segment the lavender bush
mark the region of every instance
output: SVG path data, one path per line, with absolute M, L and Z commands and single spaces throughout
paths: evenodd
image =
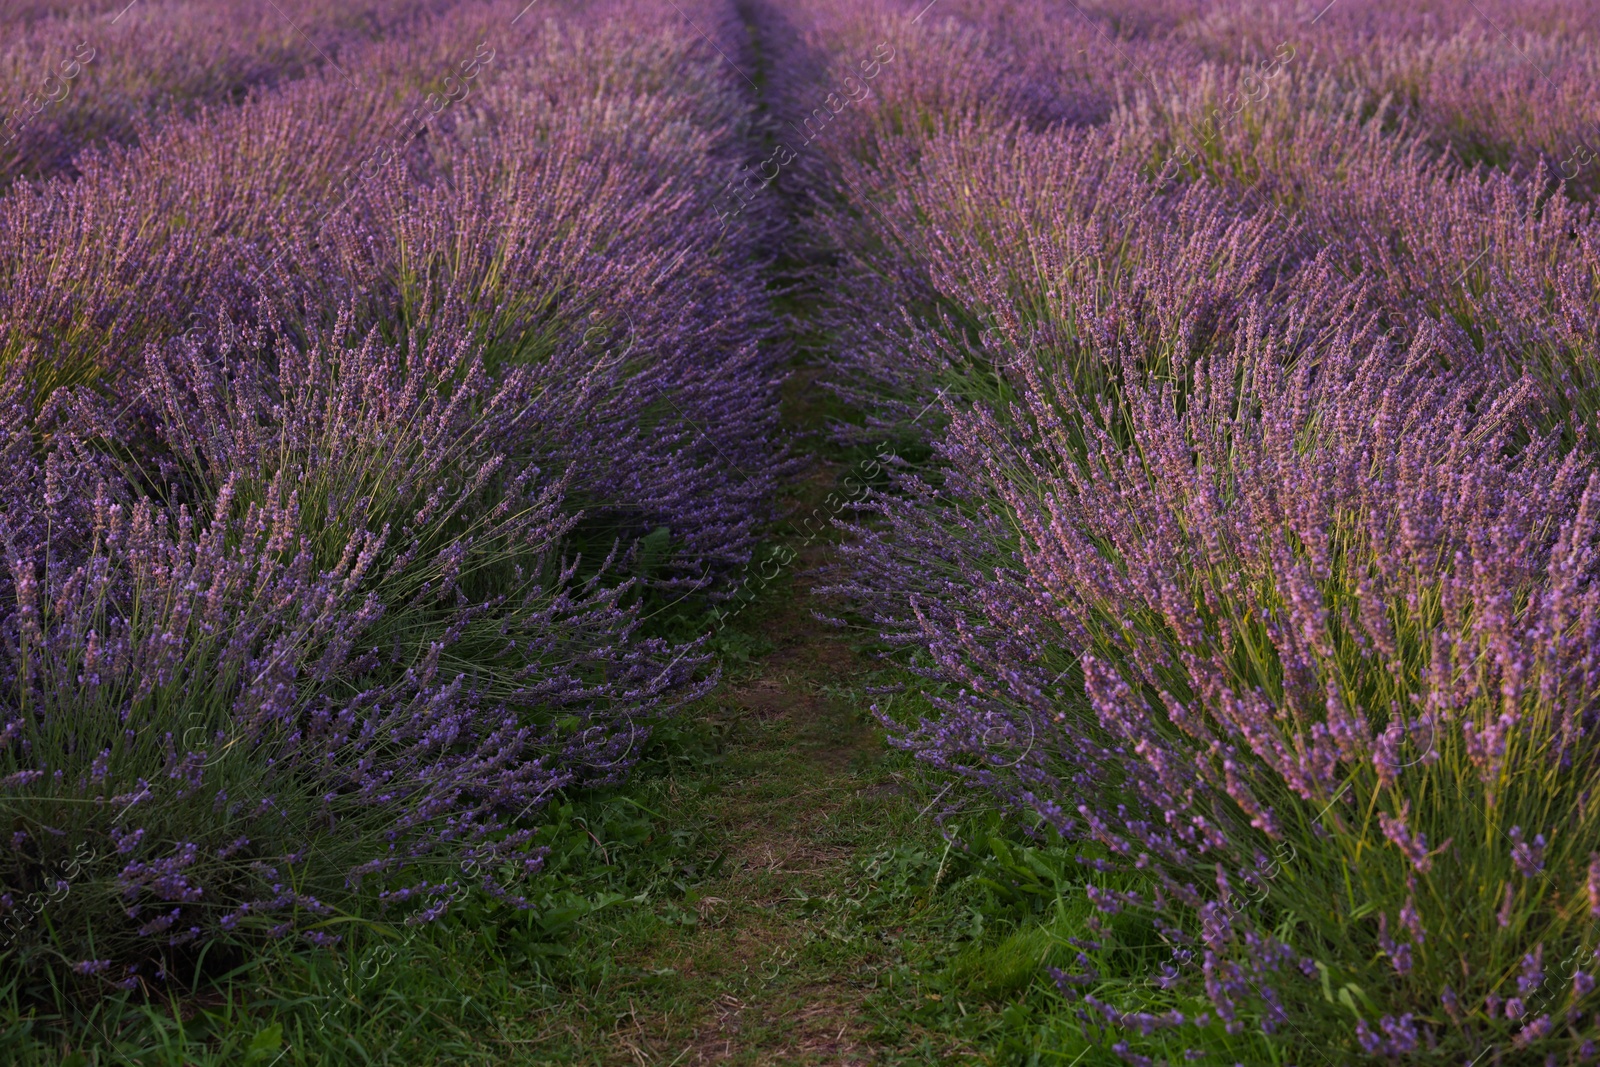
M 896 521 L 899 564 L 879 564 L 907 590 L 919 640 L 961 692 L 905 738 L 922 757 L 994 791 L 1010 805 L 1104 851 L 1097 867 L 1144 872 L 1142 891 L 1098 896 L 1104 911 L 1150 909 L 1174 944 L 1167 984 L 1202 983 L 1223 1019 L 1245 1010 L 1291 1040 L 1338 1010 L 1321 1002 L 1352 989 L 1356 1045 L 1368 1052 L 1408 1053 L 1426 1044 L 1476 1054 L 1493 1042 L 1574 1052 L 1593 1037 L 1592 815 L 1584 793 L 1595 686 L 1594 481 L 1587 459 L 1554 457 L 1547 443 L 1511 448 L 1531 386 L 1494 397 L 1502 382 L 1432 374 L 1437 338 L 1394 356 L 1354 309 L 1327 350 L 1254 328 L 1238 352 L 1198 361 L 1180 410 L 1178 392 L 1144 376 L 1114 413 L 1032 377 L 1018 424 L 964 415 L 950 429 L 948 494 L 983 504 L 960 561 L 968 619 L 932 600 L 952 584 L 913 580 L 935 528 L 919 509 Z M 1013 528 L 1021 532 L 1011 568 L 974 567 Z M 1385 445 L 1403 426 L 1406 446 Z
M 1577 1063 L 1594 1059 L 1597 887 L 1590 802 L 1595 671 L 1593 404 L 1588 355 L 1588 189 L 1548 159 L 1564 137 L 1511 116 L 1551 106 L 1508 47 L 1490 71 L 1457 57 L 1485 53 L 1491 34 L 1455 29 L 1462 5 L 1437 4 L 1413 18 L 1354 3 L 1324 25 L 1240 5 L 953 5 L 914 23 L 921 6 L 884 5 L 854 23 L 817 3 L 814 48 L 841 58 L 892 32 L 901 56 L 948 64 L 950 40 L 975 42 L 941 85 L 1003 85 L 1021 73 L 1042 83 L 952 106 L 917 80 L 851 116 L 855 137 L 825 161 L 841 192 L 820 200 L 809 231 L 846 266 L 834 294 L 836 389 L 863 408 L 868 433 L 914 434 L 934 455 L 876 497 L 837 584 L 927 678 L 937 715 L 895 727 L 905 748 L 1001 802 L 1027 826 L 1077 842 L 1087 893 L 1103 915 L 1079 947 L 1088 953 L 1116 939 L 1110 913 L 1135 912 L 1152 924 L 1172 954 L 1144 1001 L 1082 965 L 1059 972 L 1061 992 L 1127 1063 L 1181 1048 L 1212 1020 L 1269 1034 L 1289 1058 Z M 1576 4 L 1504 13 L 1580 69 L 1593 53 Z M 1381 77 L 1354 57 L 1375 36 L 1392 59 Z M 1428 88 L 1404 88 L 1402 64 L 1436 64 Z M 1094 88 L 1076 111 L 1053 95 L 1088 79 Z M 1210 1003 L 1200 1019 L 1165 1010 L 1196 994 Z
M 420 38 L 368 44 L 320 71 L 234 106 L 147 126 L 136 144 L 81 153 L 76 173 L 6 194 L 0 363 L 7 416 L 0 533 L 8 563 L 0 594 L 0 793 L 12 833 L 0 858 L 0 910 L 32 916 L 71 854 L 79 865 L 68 891 L 0 948 L 29 980 L 146 988 L 265 936 L 337 942 L 341 924 L 369 914 L 435 920 L 469 887 L 519 905 L 542 859 L 529 818 L 561 788 L 619 781 L 658 721 L 715 679 L 702 647 L 645 636 L 637 572 L 646 534 L 665 529 L 667 588 L 715 595 L 722 576 L 747 560 L 785 458 L 771 440 L 781 353 L 763 342 L 756 216 L 723 233 L 708 205 L 747 119 L 715 52 L 681 23 L 619 2 L 517 19 L 523 4 L 456 4 Z M 704 25 L 726 28 L 729 11 L 695 4 Z
M 149 432 L 168 446 L 136 468 L 116 454 L 98 463 L 128 476 L 100 482 L 90 501 L 60 475 L 92 468 L 101 441 L 139 439 L 85 396 L 52 430 L 41 510 L 49 535 L 29 543 L 8 525 L 5 782 L 13 829 L 4 878 L 13 899 L 29 891 L 69 843 L 95 842 L 100 856 L 57 912 L 63 928 L 13 945 L 25 967 L 60 961 L 120 982 L 163 977 L 177 952 L 250 931 L 335 938 L 318 925 L 365 891 L 383 904 L 415 903 L 424 919 L 444 911 L 461 860 L 528 875 L 539 863 L 517 821 L 563 785 L 615 777 L 665 701 L 694 694 L 690 679 L 704 657 L 634 637 L 638 616 L 617 606 L 627 584 L 579 581 L 559 547 L 576 518 L 564 509 L 561 483 L 493 448 L 524 408 L 516 379 L 491 384 L 471 346 L 438 338 L 405 353 L 368 338 L 349 347 L 327 339 L 302 352 L 279 340 L 268 358 L 221 347 L 226 373 L 195 338 L 150 358 L 158 403 Z M 172 477 L 168 500 L 140 493 L 140 475 Z

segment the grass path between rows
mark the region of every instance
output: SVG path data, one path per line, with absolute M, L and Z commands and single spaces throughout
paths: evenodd
M 792 565 L 733 625 L 732 644 L 746 648 L 748 660 L 726 664 L 727 679 L 700 714 L 702 733 L 717 739 L 717 758 L 659 784 L 655 794 L 670 806 L 657 814 L 698 830 L 704 851 L 715 851 L 705 878 L 684 894 L 682 922 L 639 924 L 606 947 L 620 969 L 665 978 L 640 1000 L 613 989 L 609 1001 L 616 1020 L 602 1062 L 673 1067 L 707 1064 L 863 1064 L 883 1061 L 886 1043 L 903 1044 L 904 1032 L 884 1032 L 895 980 L 909 975 L 905 925 L 882 927 L 880 913 L 890 896 L 909 916 L 921 909 L 902 892 L 882 894 L 886 858 L 909 847 L 916 857 L 938 847 L 939 835 L 925 815 L 922 778 L 887 747 L 864 690 L 877 665 L 853 638 L 817 620 L 811 588 L 832 546 L 788 545 L 799 554 Z M 801 366 L 790 384 L 784 413 L 791 440 L 810 440 L 825 420 L 813 369 Z M 788 504 L 792 515 L 806 515 L 832 489 L 840 471 L 818 454 Z M 751 25 L 758 85 L 766 93 L 766 51 Z M 804 298 L 786 309 L 807 318 Z
M 928 815 L 930 795 L 922 774 L 887 745 L 865 687 L 885 674 L 857 633 L 842 632 L 816 619 L 812 588 L 834 549 L 826 543 L 787 544 L 797 555 L 792 565 L 737 617 L 725 637 L 738 654 L 724 661 L 725 682 L 698 713 L 701 735 L 715 738 L 716 756 L 646 785 L 668 825 L 696 829 L 701 852 L 713 856 L 703 878 L 683 894 L 679 922 L 631 922 L 603 951 L 619 972 L 658 978 L 635 996 L 619 984 L 596 1002 L 616 1020 L 601 1049 L 587 1050 L 596 1061 L 645 1067 L 770 1063 L 848 1065 L 889 1062 L 947 1062 L 963 1050 L 944 1036 L 918 1032 L 903 1001 L 921 999 L 915 975 L 938 936 L 934 892 L 944 841 Z M 814 368 L 803 357 L 787 390 L 784 415 L 789 440 L 817 442 L 830 410 Z M 786 506 L 791 518 L 814 514 L 845 470 L 823 450 L 811 452 L 812 470 L 794 487 Z M 806 285 L 797 297 L 787 277 L 777 279 L 791 323 L 811 318 Z M 768 84 L 767 50 L 750 24 L 760 94 Z M 780 185 L 768 193 L 783 205 L 794 195 Z
M 864 1007 L 881 971 L 897 962 L 894 939 L 852 928 L 851 904 L 863 891 L 861 859 L 897 835 L 906 820 L 904 774 L 885 768 L 882 739 L 847 691 L 869 666 L 847 643 L 808 616 L 802 587 L 765 608 L 755 628 L 773 648 L 719 694 L 710 713 L 727 742 L 723 763 L 692 797 L 688 784 L 667 793 L 685 816 L 699 819 L 723 858 L 717 875 L 691 891 L 699 923 L 672 927 L 630 953 L 630 963 L 648 970 L 672 969 L 678 979 L 653 1008 L 633 1016 L 616 1033 L 617 1046 L 637 1063 L 869 1063 L 873 1025 Z
M 945 843 L 928 814 L 927 784 L 908 760 L 887 746 L 864 689 L 884 672 L 855 634 L 837 630 L 812 616 L 818 604 L 810 589 L 831 547 L 802 547 L 792 568 L 734 621 L 731 644 L 747 651 L 726 666 L 726 682 L 694 712 L 700 734 L 714 739 L 714 757 L 687 763 L 642 786 L 641 801 L 658 816 L 658 826 L 697 834 L 700 876 L 678 900 L 588 934 L 578 951 L 604 955 L 618 980 L 589 994 L 585 1025 L 569 1034 L 594 1062 L 656 1067 L 708 1064 L 865 1064 L 892 1060 L 937 1063 L 960 1050 L 906 1030 L 900 996 L 916 996 L 911 967 L 929 930 L 918 928 L 933 902 L 930 882 Z M 830 489 L 836 473 L 820 462 L 792 505 L 803 514 Z

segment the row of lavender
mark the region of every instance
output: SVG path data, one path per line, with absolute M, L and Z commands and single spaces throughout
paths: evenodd
M 837 389 L 868 411 L 867 426 L 842 433 L 932 446 L 931 464 L 901 463 L 891 489 L 875 497 L 838 584 L 927 677 L 936 714 L 895 729 L 909 751 L 1078 845 L 1099 915 L 1140 915 L 1167 948 L 1149 976 L 1100 974 L 1120 927 L 1101 921 L 1059 987 L 1128 1063 L 1218 1048 L 1228 1034 L 1268 1034 L 1295 1063 L 1435 1055 L 1448 1061 L 1591 1063 L 1600 1041 L 1600 815 L 1593 801 L 1600 688 L 1600 484 L 1595 463 L 1600 224 L 1590 206 L 1597 31 L 1587 5 L 1427 2 L 1393 14 L 1386 5 L 1346 0 L 1328 10 L 1178 2 L 811 3 L 766 15 L 785 26 L 800 77 L 781 87 L 812 190 L 811 233 L 847 265 L 832 291 Z M 893 65 L 869 82 L 867 61 L 887 49 Z
M 92 147 L 73 158 L 74 177 L 17 186 L 0 201 L 0 361 L 7 421 L 0 475 L 0 795 L 10 824 L 0 857 L 0 951 L 33 975 L 70 970 L 107 988 L 155 982 L 218 946 L 264 936 L 336 941 L 327 918 L 374 903 L 413 922 L 436 918 L 469 890 L 516 902 L 542 856 L 530 826 L 555 790 L 624 774 L 656 719 L 705 688 L 705 650 L 641 636 L 641 585 L 671 597 L 718 596 L 726 572 L 747 560 L 783 459 L 772 437 L 779 369 L 764 339 L 754 225 L 720 227 L 711 204 L 746 127 L 748 102 L 716 53 L 678 14 L 620 0 L 602 4 L 455 3 L 407 33 L 237 105 L 144 125 L 137 146 Z M 712 1 L 685 12 L 702 28 L 731 38 L 732 10 Z
M 369 0 L 340 6 L 297 0 L 270 3 L 200 3 L 189 0 L 127 0 L 115 5 L 7 5 L 0 13 L 0 102 L 0 183 L 62 172 L 85 146 L 107 140 L 130 142 L 161 114 L 242 100 L 247 94 L 318 69 L 345 70 L 373 40 L 405 35 L 448 6 L 448 0 Z

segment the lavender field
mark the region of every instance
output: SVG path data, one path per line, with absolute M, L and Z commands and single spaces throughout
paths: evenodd
M 1575 0 L 771 0 L 0 0 L 0 810 L 0 1062 L 24 1064 L 915 1064 L 1574 1065 L 1600 1053 L 1600 216 L 1600 6 Z

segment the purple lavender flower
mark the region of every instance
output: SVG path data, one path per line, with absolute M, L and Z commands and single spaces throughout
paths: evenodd
M 1544 834 L 1539 834 L 1530 842 L 1524 840 L 1521 828 L 1513 826 L 1508 834 L 1513 843 L 1512 854 L 1513 863 L 1524 877 L 1530 877 L 1541 872 L 1544 867 L 1543 856 L 1546 844 Z
M 1545 975 L 1543 964 L 1543 944 L 1535 946 L 1534 950 L 1523 957 L 1520 974 L 1517 982 L 1519 994 L 1524 997 L 1529 997 L 1543 984 Z

